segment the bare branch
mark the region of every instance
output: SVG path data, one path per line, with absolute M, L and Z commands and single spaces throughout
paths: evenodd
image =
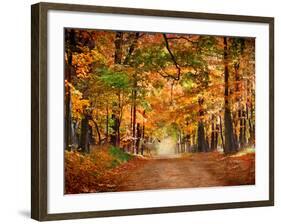
M 177 77 L 174 77 L 174 79 L 178 81 L 179 80 L 180 80 L 181 73 L 181 69 L 175 58 L 175 57 L 172 52 L 169 46 L 168 40 L 166 34 L 163 34 L 163 35 L 165 42 L 166 49 L 167 49 L 176 68 L 177 70 Z

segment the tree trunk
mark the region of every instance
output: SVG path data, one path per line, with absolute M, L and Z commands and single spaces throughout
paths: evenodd
M 228 52 L 227 41 L 227 37 L 224 37 L 224 75 L 225 91 L 224 95 L 225 99 L 224 121 L 225 129 L 225 143 L 224 152 L 227 153 L 231 153 L 237 151 L 237 147 L 235 141 L 233 130 L 233 127 L 231 113 L 229 99 L 229 79 L 228 60 Z
M 233 132 L 233 128 L 231 118 L 231 113 L 229 108 L 225 108 L 225 117 L 224 121 L 225 125 L 225 146 L 224 151 L 225 153 L 229 153 L 237 151 L 236 143 L 235 142 L 235 138 Z
M 106 110 L 106 143 L 108 143 L 109 131 L 109 110 L 108 103 L 107 101 Z
M 137 90 L 137 84 L 136 77 L 134 77 L 134 81 L 133 94 L 132 98 L 134 99 L 132 101 L 133 105 L 133 109 L 132 114 L 133 112 L 132 116 L 133 114 L 132 123 L 132 129 L 133 145 L 133 152 L 136 153 L 136 106 Z
M 86 115 L 85 115 L 81 122 L 81 131 L 79 147 L 85 153 L 89 153 L 90 151 L 90 140 L 89 131 L 90 127 L 89 122 L 90 116 Z
M 118 118 L 119 122 L 116 124 L 118 124 L 117 127 L 117 138 L 116 142 L 117 140 L 116 145 L 119 146 L 120 144 L 120 128 L 122 116 L 122 112 L 121 97 L 121 91 L 119 91 L 118 96 Z
M 247 144 L 247 137 L 246 139 L 247 127 L 246 116 L 246 112 L 244 109 L 242 114 L 243 116 L 243 128 L 244 126 L 243 130 L 243 134 L 244 146 Z
M 207 133 L 206 131 L 206 142 L 205 140 L 206 144 L 206 152 L 210 151 L 209 138 L 208 134 Z
M 190 150 L 191 146 L 191 135 L 187 134 L 186 137 L 186 151 L 188 152 L 192 151 Z
M 198 152 L 207 152 L 207 149 L 208 151 L 205 135 L 204 124 L 201 120 L 198 125 L 198 128 L 197 147 Z
M 110 136 L 110 144 L 114 145 L 112 146 L 117 146 L 117 134 L 119 122 L 118 117 L 114 114 L 112 114 L 111 118 L 113 122 L 112 123 L 112 127 L 111 125 L 112 130 L 112 134 Z
M 212 132 L 211 133 L 211 151 L 213 151 L 217 149 L 217 145 L 216 140 L 217 142 L 216 137 L 216 130 L 215 117 L 216 116 L 212 115 L 211 128 Z
M 141 33 L 137 32 L 136 31 L 134 39 L 132 43 L 129 48 L 128 52 L 124 60 L 123 64 L 127 65 L 129 62 L 131 56 L 134 51 L 135 47 L 136 49 L 138 39 L 140 35 L 140 34 Z
M 191 151 L 197 151 L 197 147 L 198 148 L 196 144 L 196 136 L 195 132 L 192 136 L 192 148 L 193 150 Z
M 223 134 L 222 119 L 220 114 L 219 118 L 219 122 L 220 132 L 222 144 L 223 151 L 225 149 L 224 140 Z
M 215 150 L 217 150 L 218 142 L 218 136 L 220 129 L 218 124 L 216 124 L 215 140 L 214 144 Z
M 146 111 L 144 109 L 143 111 L 143 117 L 142 130 L 141 137 L 142 141 L 141 148 L 141 155 L 143 155 L 145 144 L 144 146 L 145 138 L 145 115 Z
M 65 29 L 65 44 L 66 42 L 65 52 L 67 57 L 66 62 L 65 71 L 65 75 L 64 79 L 67 84 L 71 84 L 72 82 L 72 77 L 74 73 L 74 68 L 72 64 L 72 54 L 77 51 L 75 30 L 73 29 Z M 65 149 L 70 150 L 73 146 L 73 137 L 72 118 L 71 107 L 72 109 L 71 100 L 71 90 L 69 86 L 70 85 L 66 85 L 65 90 L 65 127 L 64 131 L 65 145 Z
M 199 116 L 198 131 L 197 144 L 197 148 L 198 152 L 207 152 L 208 150 L 208 145 L 206 141 L 204 125 L 203 119 L 204 113 L 203 107 L 204 99 L 200 97 L 198 100 L 199 106 L 199 113 L 198 111 Z
M 95 126 L 98 137 L 98 143 L 100 146 L 101 142 L 101 136 L 98 125 L 93 119 L 94 126 Z
M 241 63 L 237 62 L 235 63 L 234 64 L 235 85 L 235 91 L 236 93 L 235 100 L 238 105 L 239 110 L 237 111 L 239 112 L 235 113 L 235 116 L 233 116 L 234 133 L 235 141 L 238 147 L 239 143 L 240 143 L 241 146 L 240 137 L 240 132 L 241 134 L 240 130 L 238 134 L 238 131 L 241 126 L 240 120 L 241 116 L 241 101 L 240 103 L 241 97 L 239 96 L 240 86 L 240 81 L 239 72 L 240 64 Z
M 122 60 L 122 34 L 123 36 L 122 32 L 116 32 L 115 41 L 115 64 L 121 64 Z
M 182 139 L 181 132 L 179 129 L 179 133 L 178 144 L 178 152 L 181 153 L 182 151 Z
M 239 137 L 240 147 L 243 148 L 245 146 L 246 142 L 246 132 L 245 127 L 246 129 L 246 124 L 245 120 L 246 121 L 245 117 L 246 113 L 244 110 L 240 109 L 239 111 L 240 125 L 240 130 Z
M 73 132 L 72 141 L 72 147 L 73 149 L 77 149 L 77 148 L 79 144 L 79 133 L 78 135 L 77 130 L 79 126 L 79 122 L 73 122 L 72 125 L 72 134 Z
M 89 144 L 90 146 L 95 144 L 95 140 L 93 136 L 93 127 L 91 126 L 89 126 Z
M 120 129 L 119 131 L 120 125 L 120 91 L 118 95 L 119 107 L 119 112 L 112 114 L 112 118 L 114 122 L 113 127 L 113 132 L 111 136 L 111 144 L 113 144 L 115 146 L 119 146 L 120 138 Z M 123 33 L 121 32 L 116 32 L 114 44 L 115 44 L 115 51 L 114 60 L 115 64 L 121 64 L 122 62 L 122 51 Z M 118 113 L 119 115 L 119 116 L 117 115 Z
M 134 98 L 133 109 L 133 117 L 132 128 L 133 144 L 133 152 L 136 153 L 136 105 L 135 100 Z M 134 93 L 135 95 L 135 90 Z
M 254 145 L 255 141 L 255 131 L 254 124 L 252 122 L 253 111 L 252 106 L 248 101 L 246 108 L 247 120 L 248 120 L 249 132 L 250 136 L 248 141 L 250 145 Z M 249 107 L 248 103 L 249 104 L 250 104 L 250 108 Z M 251 115 L 248 114 L 251 113 Z M 250 111 L 248 110 L 250 109 Z
M 133 121 L 133 106 L 134 102 L 133 95 L 134 93 L 132 89 L 131 93 L 132 99 L 131 98 L 130 112 L 130 131 L 132 131 Z
M 141 131 L 140 125 L 141 124 L 137 123 L 136 138 L 136 154 L 139 154 L 140 142 L 142 132 Z
M 72 134 L 71 127 L 72 123 L 71 106 L 71 91 L 69 87 L 66 88 L 65 103 L 65 131 L 64 135 L 65 139 L 65 149 L 70 151 L 72 146 L 72 137 L 71 139 Z
M 143 123 L 142 127 L 143 125 L 142 132 L 142 137 L 144 140 L 145 136 L 145 113 L 146 113 L 144 109 L 143 114 Z

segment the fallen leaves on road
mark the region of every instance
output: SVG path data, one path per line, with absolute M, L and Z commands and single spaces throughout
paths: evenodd
M 77 151 L 71 152 L 65 152 L 65 194 L 104 192 L 110 192 L 119 191 L 121 186 L 127 181 L 129 176 L 136 175 L 136 171 L 147 164 L 150 164 L 157 161 L 157 160 L 127 155 L 122 152 L 113 151 L 115 152 L 111 154 L 109 149 L 99 149 L 88 155 L 84 155 Z M 255 184 L 255 152 L 240 152 L 228 156 L 218 152 L 200 153 L 187 153 L 183 154 L 182 158 L 169 159 L 166 161 L 178 160 L 182 160 L 182 164 L 188 168 L 198 168 L 206 173 L 210 178 L 205 180 L 203 173 L 198 173 L 197 178 L 201 176 L 202 182 L 200 186 L 214 186 L 214 183 L 220 183 L 220 186 L 249 185 Z M 148 170 L 145 174 L 137 176 L 134 179 L 141 184 L 143 180 L 141 176 L 149 178 L 149 173 L 154 172 L 153 170 Z M 167 179 L 169 179 L 169 172 L 167 172 Z M 158 180 L 157 179 L 149 181 L 153 182 Z M 179 176 L 178 178 L 184 178 Z M 208 184 L 208 179 L 210 183 Z
M 245 149 L 240 151 L 235 154 L 227 155 L 218 152 L 200 153 L 188 153 L 183 155 L 183 158 L 193 161 L 200 161 L 205 162 L 207 166 L 209 171 L 217 178 L 224 181 L 226 186 L 241 185 L 250 185 L 255 184 L 255 152 L 249 149 Z

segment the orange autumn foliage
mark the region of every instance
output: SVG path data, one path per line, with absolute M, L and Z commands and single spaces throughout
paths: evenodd
M 65 151 L 65 193 L 90 192 L 96 192 L 100 191 L 102 186 L 105 184 L 111 185 L 110 180 L 107 178 L 109 173 L 108 172 L 112 162 L 113 158 L 107 151 L 102 149 L 98 149 L 93 152 L 89 155 L 83 155 L 77 151 L 69 152 Z
M 131 161 L 121 161 L 116 155 L 112 154 L 110 149 L 104 147 L 95 149 L 89 154 L 83 154 L 77 151 L 65 151 L 65 194 L 85 193 L 102 192 L 110 191 L 114 191 L 118 184 L 122 180 L 122 176 L 125 170 L 129 170 L 136 165 L 136 158 L 130 157 Z

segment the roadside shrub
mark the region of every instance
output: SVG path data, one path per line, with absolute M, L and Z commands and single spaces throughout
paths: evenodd
M 90 192 L 111 191 L 115 186 L 116 176 L 115 172 L 113 168 L 117 168 L 120 165 L 130 160 L 132 156 L 124 152 L 120 148 L 114 147 L 104 148 L 106 147 L 94 149 L 90 154 L 83 154 L 77 151 L 65 151 L 65 194 L 73 194 L 77 193 Z

